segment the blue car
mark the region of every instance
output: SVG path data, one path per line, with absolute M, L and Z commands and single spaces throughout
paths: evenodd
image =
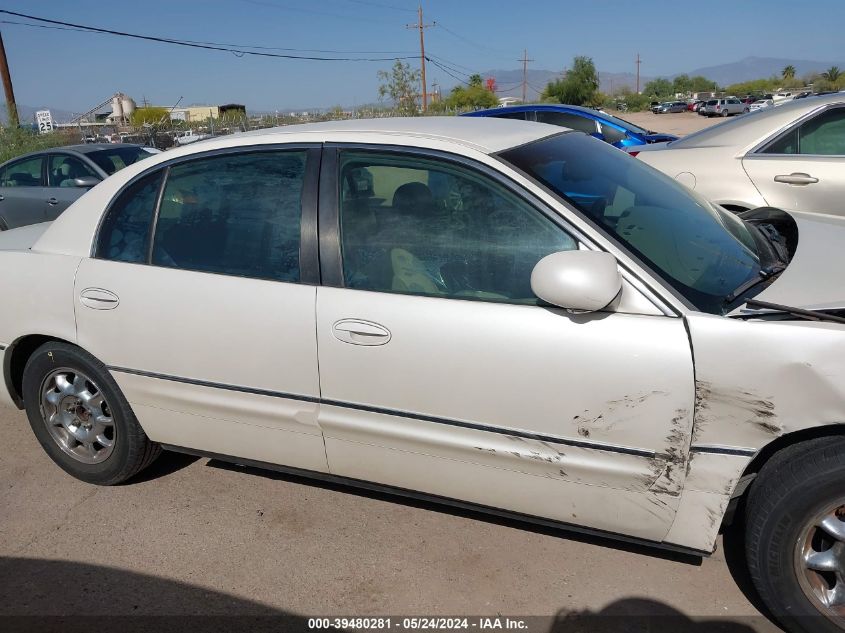
M 520 106 L 502 107 L 466 113 L 461 116 L 480 116 L 527 120 L 557 125 L 585 132 L 620 148 L 626 148 L 653 143 L 677 140 L 677 136 L 650 131 L 606 113 L 593 109 L 579 106 L 550 104 L 544 105 L 536 104 Z

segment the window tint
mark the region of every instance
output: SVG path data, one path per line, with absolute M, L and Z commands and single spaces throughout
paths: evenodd
M 97 253 L 99 258 L 132 263 L 146 263 L 148 254 L 150 229 L 163 172 L 159 171 L 139 179 L 125 190 L 111 206 L 100 229 Z
M 166 182 L 157 223 L 152 264 L 191 270 L 292 282 L 299 281 L 299 259 L 301 198 L 306 160 L 306 151 L 277 151 L 223 156 L 196 160 L 172 167 Z
M 845 155 L 845 108 L 835 108 L 823 112 L 783 135 L 762 150 L 761 153 L 776 154 L 835 155 Z
M 346 287 L 379 291 L 521 303 L 537 303 L 530 287 L 530 276 L 535 264 L 549 253 L 577 248 L 576 242 L 538 210 L 493 181 L 470 170 L 437 160 L 352 152 L 343 154 L 341 162 L 340 220 L 344 278 Z
M 130 146 L 128 147 L 117 147 L 88 153 L 88 157 L 104 171 L 109 175 L 111 175 L 123 168 L 145 158 L 147 158 L 152 155 L 140 147 Z
M 499 113 L 492 115 L 496 118 L 500 118 L 522 120 L 526 120 L 526 112 L 507 112 L 499 114 Z
M 623 131 L 617 129 L 612 126 L 600 122 L 599 124 L 604 140 L 611 144 L 623 141 L 627 138 L 627 134 Z
M 50 155 L 48 170 L 49 184 L 53 187 L 71 187 L 75 186 L 74 179 L 87 176 L 99 178 L 99 176 L 87 165 L 81 160 L 75 157 L 68 155 Z
M 9 187 L 41 186 L 42 181 L 41 176 L 42 172 L 43 156 L 39 156 L 22 160 L 7 166 L 3 174 L 3 180 L 0 186 Z
M 569 113 L 550 111 L 537 111 L 536 114 L 538 122 L 561 126 L 585 132 L 591 134 L 596 132 L 596 125 L 594 120 L 584 117 Z

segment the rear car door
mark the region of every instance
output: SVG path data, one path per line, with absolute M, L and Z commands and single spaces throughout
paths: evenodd
M 746 172 L 769 205 L 782 209 L 845 215 L 845 109 L 845 105 L 825 108 L 795 125 L 758 149 L 746 155 L 742 162 Z
M 21 159 L 9 164 L 4 168 L 0 182 L 0 225 L 8 229 L 43 222 L 47 219 L 44 171 L 45 159 L 44 154 Z
M 107 364 L 150 438 L 164 444 L 325 472 L 326 458 L 317 419 L 319 392 L 315 330 L 316 270 L 316 189 L 320 149 L 310 146 L 261 148 L 193 155 L 138 177 L 116 196 L 100 227 L 95 257 L 82 261 L 75 284 L 79 344 Z
M 61 214 L 66 208 L 87 191 L 87 188 L 76 186 L 75 178 L 86 177 L 92 177 L 98 180 L 102 177 L 91 167 L 79 158 L 69 154 L 49 154 L 47 168 L 47 182 L 45 208 L 46 220 L 53 220 Z
M 660 540 L 673 521 L 683 474 L 678 470 L 677 442 L 689 432 L 694 391 L 690 348 L 682 320 L 655 312 L 574 314 L 538 303 L 529 286 L 534 263 L 551 252 L 584 247 L 556 214 L 492 169 L 439 154 L 349 147 L 325 149 L 320 199 L 321 269 L 323 284 L 317 291 L 317 324 L 322 402 L 319 416 L 332 473 L 600 529 L 618 531 L 620 519 L 632 535 Z M 622 297 L 638 293 L 627 285 Z

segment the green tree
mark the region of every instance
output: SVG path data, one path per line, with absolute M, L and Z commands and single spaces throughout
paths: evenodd
M 452 89 L 449 95 L 445 100 L 444 105 L 449 108 L 458 109 L 481 108 L 490 108 L 498 105 L 498 100 L 494 93 L 493 93 L 482 86 L 480 75 L 479 80 L 476 84 L 471 76 L 469 86 L 458 86 Z
M 673 84 L 664 78 L 658 78 L 646 83 L 643 89 L 642 94 L 654 99 L 666 99 L 672 97 L 674 94 Z
M 412 116 L 418 114 L 419 93 L 417 86 L 420 78 L 419 71 L 412 70 L 409 64 L 405 64 L 400 60 L 396 60 L 390 72 L 381 70 L 376 73 L 380 82 L 379 91 L 379 99 L 389 97 L 398 113 L 407 116 Z
M 478 74 L 474 74 L 469 77 L 469 83 L 468 81 L 470 87 L 482 87 L 483 83 L 482 75 Z
M 796 72 L 796 68 L 792 65 L 788 65 L 782 69 L 781 74 L 782 78 L 786 80 L 790 80 L 795 78 Z
M 599 79 L 592 58 L 584 56 L 575 56 L 572 69 L 567 72 L 564 78 L 549 83 L 541 96 L 544 101 L 555 101 L 575 105 L 589 105 L 594 104 L 599 85 Z
M 834 84 L 836 83 L 842 74 L 840 70 L 837 66 L 833 66 L 823 73 L 822 72 L 822 77 L 828 81 Z
M 691 90 L 691 80 L 689 76 L 685 74 L 682 74 L 675 77 L 672 82 L 672 93 L 685 93 Z
M 690 84 L 689 91 L 694 92 L 716 91 L 716 82 L 700 75 L 697 75 L 690 78 Z
M 130 123 L 137 127 L 145 124 L 152 125 L 158 125 L 170 122 L 169 109 L 162 107 L 157 107 L 149 106 L 147 107 L 141 107 L 134 110 L 130 117 Z

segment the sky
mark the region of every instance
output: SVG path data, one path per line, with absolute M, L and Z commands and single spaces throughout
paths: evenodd
M 426 53 L 448 64 L 452 74 L 465 81 L 467 73 L 520 68 L 523 50 L 527 48 L 531 69 L 562 70 L 577 55 L 590 55 L 601 72 L 634 72 L 637 52 L 641 55 L 643 76 L 666 75 L 739 60 L 748 56 L 834 61 L 845 58 L 841 29 L 827 26 L 845 24 L 845 0 L 643 0 L 552 0 L 513 2 L 489 0 L 423 0 L 424 20 L 435 25 L 425 30 Z M 119 91 L 154 105 L 199 104 L 243 103 L 252 111 L 284 112 L 312 107 L 351 106 L 377 102 L 378 70 L 389 69 L 393 61 L 312 61 L 257 57 L 136 40 L 110 35 L 30 27 L 0 22 L 18 103 L 81 112 L 91 108 Z M 417 20 L 416 0 L 111 0 L 0 0 L 0 9 L 89 26 L 175 39 L 263 47 L 265 52 L 346 57 L 406 57 L 416 69 L 419 65 L 419 32 L 404 26 Z M 448 89 L 458 82 L 444 70 L 427 65 L 427 81 Z M 341 54 L 274 50 L 278 48 L 347 51 Z M 0 21 L 27 21 L 0 13 Z

